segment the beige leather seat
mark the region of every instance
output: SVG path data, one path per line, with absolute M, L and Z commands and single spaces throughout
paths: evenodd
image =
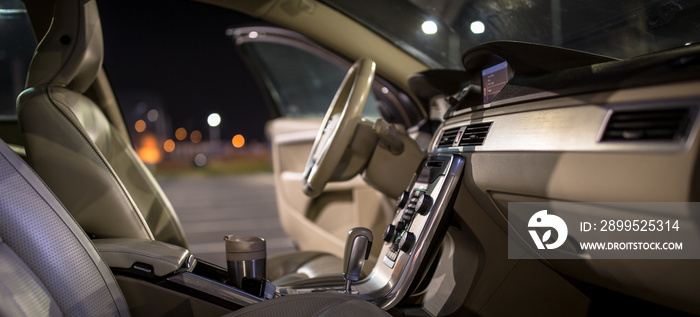
M 130 310 L 121 290 L 109 268 L 89 239 L 66 210 L 36 174 L 0 139 L 0 316 L 130 316 Z M 367 302 L 350 295 L 333 293 L 314 293 L 305 295 L 294 295 L 273 299 L 237 310 L 225 316 L 390 316 L 386 312 Z M 181 316 L 188 311 L 180 311 Z
M 95 1 L 61 0 L 57 2 L 54 19 L 48 32 L 37 48 L 28 73 L 26 89 L 18 98 L 18 117 L 24 137 L 28 158 L 32 166 L 89 235 L 98 238 L 141 238 L 158 240 L 187 248 L 186 239 L 173 207 L 151 174 L 137 156 L 131 146 L 110 122 L 96 103 L 83 94 L 93 83 L 102 66 L 103 46 L 101 26 Z M 341 279 L 342 261 L 329 254 L 314 252 L 299 252 L 268 260 L 268 278 L 274 281 L 286 275 L 285 283 L 316 276 L 331 274 Z
M 187 244 L 179 221 L 170 203 L 145 166 L 138 158 L 130 144 L 124 140 L 93 100 L 83 95 L 93 82 L 102 65 L 103 49 L 101 26 L 95 2 L 75 6 L 81 1 L 67 1 L 57 7 L 51 28 L 40 44 L 30 65 L 25 91 L 18 98 L 18 117 L 25 139 L 28 156 L 32 166 L 73 215 L 86 232 L 97 237 L 121 237 L 155 239 L 187 248 Z

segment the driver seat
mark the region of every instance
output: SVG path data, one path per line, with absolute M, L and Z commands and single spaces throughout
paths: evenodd
M 36 49 L 27 77 L 26 89 L 17 99 L 17 114 L 24 138 L 29 162 L 87 233 L 94 238 L 130 238 L 153 239 L 188 248 L 185 236 L 175 211 L 159 185 L 128 142 L 113 125 L 94 101 L 84 94 L 95 81 L 102 67 L 103 53 L 102 31 L 96 1 L 72 0 L 57 0 L 51 27 Z M 330 274 L 342 280 L 341 271 L 342 261 L 335 256 L 318 252 L 297 252 L 280 257 L 268 259 L 268 278 L 273 281 L 288 275 L 286 282 Z

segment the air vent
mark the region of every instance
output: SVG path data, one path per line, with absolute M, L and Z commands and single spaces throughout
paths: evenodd
M 490 128 L 492 122 L 487 122 L 483 123 L 480 123 L 468 125 L 464 131 L 461 139 L 458 146 L 476 146 L 483 145 L 487 134 Z
M 488 122 L 486 123 L 478 123 L 451 129 L 445 130 L 442 135 L 439 142 L 438 147 L 474 146 L 483 145 L 485 139 L 492 122 Z
M 690 125 L 690 108 L 675 108 L 673 109 L 629 111 L 615 111 L 609 119 L 601 141 L 672 141 L 681 139 L 686 136 L 687 130 Z
M 444 131 L 439 142 L 438 147 L 449 147 L 453 146 L 454 143 L 456 138 L 459 134 L 461 127 L 457 127 L 459 128 L 452 128 Z

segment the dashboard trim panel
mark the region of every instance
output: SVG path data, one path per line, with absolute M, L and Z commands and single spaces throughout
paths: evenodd
M 700 99 L 678 99 L 662 101 L 621 103 L 597 105 L 593 104 L 565 107 L 559 107 L 478 118 L 473 117 L 460 121 L 444 125 L 440 133 L 453 128 L 480 122 L 493 122 L 483 146 L 445 147 L 438 147 L 435 141 L 430 148 L 436 153 L 450 153 L 492 151 L 575 151 L 630 152 L 679 152 L 687 150 L 694 140 L 698 127 L 698 110 L 700 106 Z M 677 141 L 610 141 L 600 142 L 600 136 L 613 110 L 644 110 L 672 108 L 674 107 L 690 107 L 692 116 L 690 126 L 683 138 Z M 578 122 L 572 126 L 570 122 Z

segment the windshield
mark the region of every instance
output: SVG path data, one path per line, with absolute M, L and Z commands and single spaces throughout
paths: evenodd
M 381 0 L 367 1 L 345 0 L 324 0 L 330 5 L 363 23 L 431 67 L 461 69 L 461 53 L 481 43 L 499 40 L 512 40 L 559 46 L 619 58 L 626 58 L 683 45 L 696 41 L 700 35 L 700 1 L 692 0 L 552 0 L 548 1 L 534 0 Z

